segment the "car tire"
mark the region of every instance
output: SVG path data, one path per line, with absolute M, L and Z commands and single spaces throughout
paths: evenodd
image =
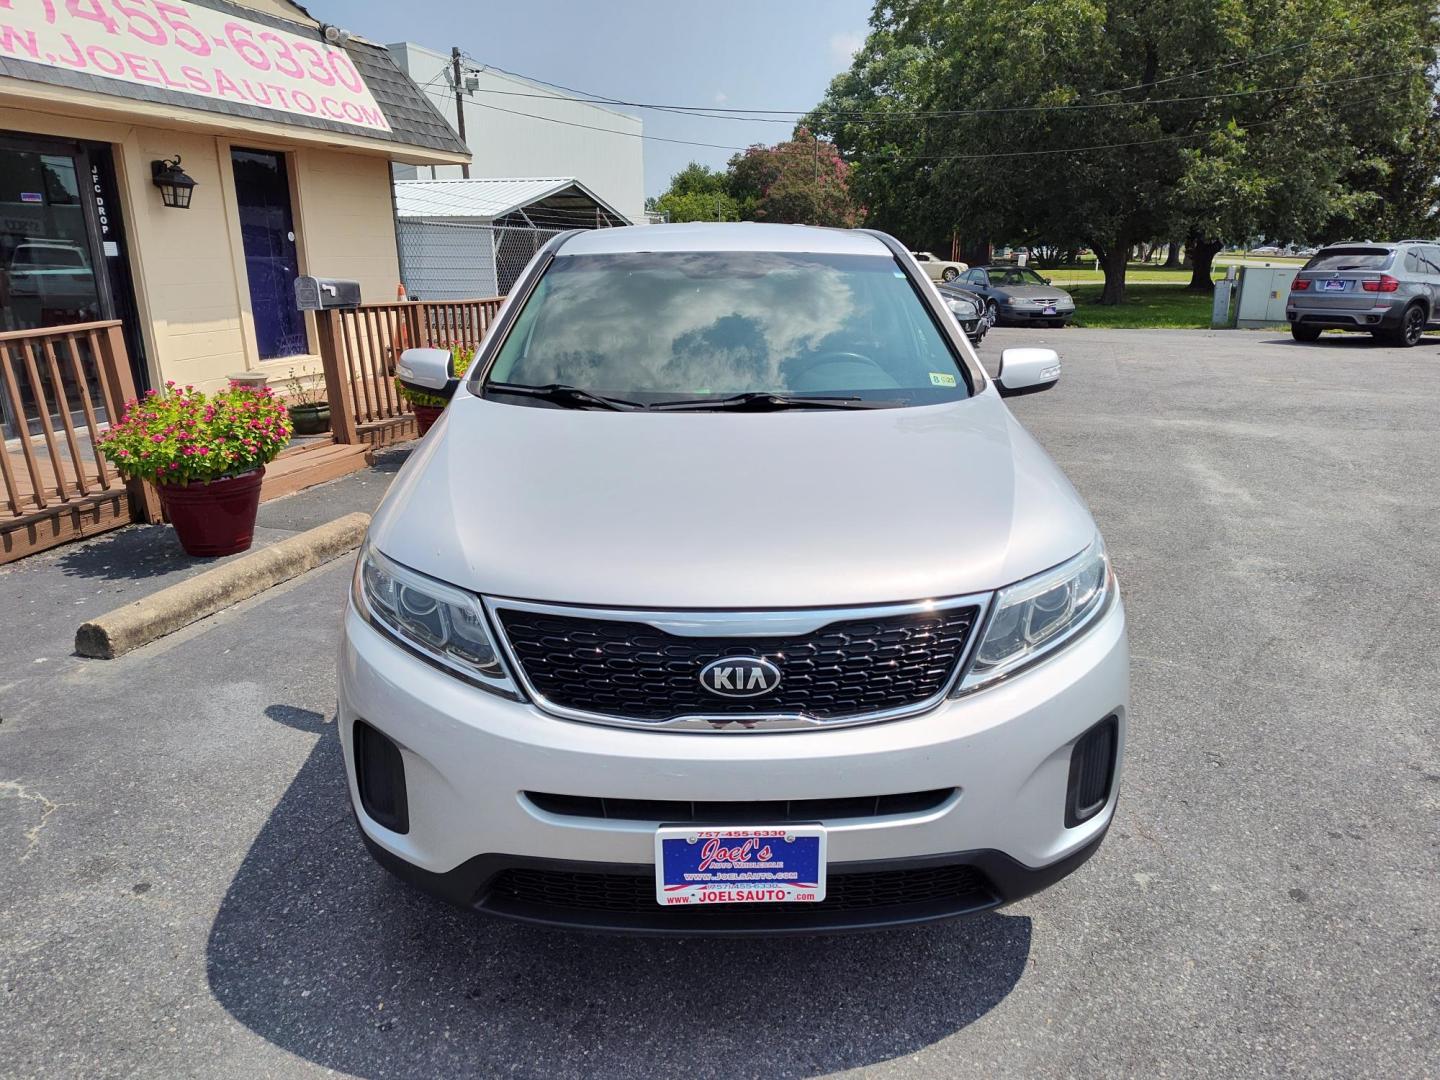
M 1295 341 L 1308 343 L 1317 341 L 1321 334 L 1321 328 L 1314 326 L 1298 323 L 1292 323 L 1290 329 Z
M 1384 331 L 1379 336 L 1389 344 L 1401 347 L 1413 347 L 1422 340 L 1427 322 L 1425 310 L 1421 304 L 1415 303 L 1406 308 L 1398 327 Z
M 998 306 L 993 299 L 986 302 L 983 316 L 988 327 L 993 329 L 998 323 Z
M 942 271 L 941 277 L 943 281 L 949 282 L 955 280 L 959 275 L 959 271 L 953 267 L 948 267 Z

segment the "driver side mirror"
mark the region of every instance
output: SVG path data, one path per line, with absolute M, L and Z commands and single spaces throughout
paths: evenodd
M 396 373 L 401 382 L 420 389 L 437 391 L 448 397 L 458 383 L 458 379 L 452 377 L 452 355 L 450 350 L 434 348 L 411 348 L 403 351 L 396 366 Z
M 1060 377 L 1061 366 L 1059 356 L 1053 349 L 1033 348 L 1012 348 L 1003 351 L 995 380 L 1001 396 L 1016 396 L 1042 391 L 1053 387 Z
M 1045 285 L 1049 285 L 1052 284 L 1052 279 L 1049 277 L 1042 277 L 1041 281 L 1042 280 Z

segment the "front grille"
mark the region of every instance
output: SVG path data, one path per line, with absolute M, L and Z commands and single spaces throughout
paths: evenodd
M 783 824 L 923 813 L 943 805 L 955 792 L 953 788 L 887 795 L 793 800 L 749 801 L 692 801 L 624 799 L 525 792 L 525 797 L 538 808 L 557 815 L 660 823 L 753 824 Z
M 971 865 L 950 865 L 870 872 L 834 873 L 828 876 L 825 899 L 817 903 L 752 903 L 707 905 L 700 911 L 760 911 L 785 909 L 800 918 L 815 912 L 862 911 L 968 901 L 977 907 L 994 902 L 994 893 L 983 873 Z M 481 905 L 535 910 L 640 913 L 661 917 L 693 913 L 657 905 L 654 874 L 648 875 L 513 868 L 502 871 L 493 881 Z
M 942 693 L 961 658 L 979 609 L 970 606 L 834 622 L 807 633 L 770 637 L 698 637 L 674 635 L 643 622 L 552 614 L 500 607 L 498 615 L 512 649 L 533 689 L 554 705 L 610 717 L 656 722 L 688 715 L 725 716 L 800 714 L 822 720 L 844 719 L 919 704 Z M 705 692 L 697 677 L 709 662 L 733 656 L 763 657 L 778 667 L 782 676 L 777 690 L 752 699 L 731 699 Z

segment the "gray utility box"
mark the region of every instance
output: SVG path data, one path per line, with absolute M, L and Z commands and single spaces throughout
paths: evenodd
M 300 276 L 295 279 L 294 288 L 296 304 L 300 311 L 358 307 L 361 302 L 359 281 Z
M 1292 266 L 1244 266 L 1241 271 L 1234 325 L 1240 328 L 1260 328 L 1287 323 L 1286 306 L 1292 283 L 1301 267 Z

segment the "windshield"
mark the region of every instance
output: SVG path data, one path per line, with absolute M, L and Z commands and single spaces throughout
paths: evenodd
M 1350 248 L 1348 249 L 1327 249 L 1314 256 L 1302 269 L 1307 271 L 1378 270 L 1388 265 L 1392 252 L 1383 248 Z
M 1003 286 L 1046 285 L 1044 279 L 1032 269 L 1016 269 L 1001 270 L 990 269 L 990 281 L 992 285 Z
M 529 387 L 560 385 L 641 404 L 758 394 L 843 397 L 884 404 L 926 404 L 966 397 L 969 389 L 958 360 L 909 279 L 892 257 L 760 252 L 669 252 L 557 256 L 526 302 L 487 375 L 487 387 L 499 383 Z M 537 397 L 504 396 L 504 401 L 532 405 Z

